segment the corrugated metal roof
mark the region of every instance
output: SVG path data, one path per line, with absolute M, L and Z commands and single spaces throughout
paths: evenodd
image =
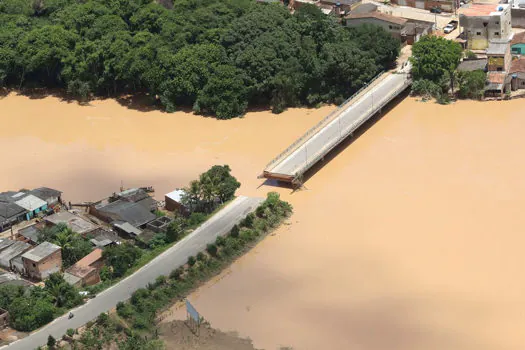
M 148 223 L 157 217 L 153 214 L 145 207 L 139 203 L 135 203 L 129 202 L 122 200 L 118 200 L 96 209 L 102 213 L 105 213 L 116 221 L 123 221 L 127 222 L 136 227 L 138 227 Z
M 390 15 L 386 14 L 375 11 L 373 12 L 365 13 L 361 13 L 355 14 L 351 13 L 345 18 L 350 19 L 360 19 L 373 18 L 387 22 L 396 24 L 401 25 L 403 25 L 407 23 L 407 19 Z
M 7 248 L 0 252 L 0 264 L 1 266 L 9 268 L 10 261 L 14 258 L 22 254 L 26 251 L 30 249 L 32 247 L 30 244 L 19 241 L 16 241 L 11 245 Z
M 41 187 L 30 191 L 29 193 L 45 201 L 46 200 L 51 198 L 60 197 L 62 193 L 62 192 L 57 190 L 45 187 Z
M 114 226 L 122 230 L 127 233 L 136 235 L 140 235 L 142 232 L 143 231 L 139 229 L 127 222 L 117 222 L 113 224 L 115 225 Z
M 487 50 L 487 55 L 504 55 L 506 52 L 509 46 L 509 42 L 490 42 L 488 47 Z
M 180 203 L 183 195 L 185 194 L 185 191 L 181 189 L 177 189 L 165 195 L 165 197 L 169 198 L 174 201 Z
M 15 241 L 8 239 L 0 239 L 0 251 L 7 248 L 12 245 Z
M 29 211 L 32 211 L 43 207 L 47 205 L 47 202 L 46 202 L 39 198 L 33 195 L 29 194 L 19 200 L 15 201 L 15 204 Z
M 22 256 L 24 259 L 32 260 L 30 261 L 38 262 L 56 252 L 61 249 L 60 246 L 54 244 L 49 242 L 44 242 L 29 251 L 25 252 Z
M 70 273 L 66 271 L 63 275 L 64 280 L 71 285 L 76 285 L 79 281 L 80 283 L 81 278 Z
M 67 211 L 62 211 L 46 217 L 45 216 L 45 220 L 53 224 L 57 224 L 62 223 L 66 224 L 71 230 L 80 234 L 84 234 L 91 231 L 95 230 L 98 226 L 92 223 L 77 215 L 75 215 Z

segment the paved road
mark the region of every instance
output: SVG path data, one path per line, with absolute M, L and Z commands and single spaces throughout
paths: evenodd
M 381 107 L 391 100 L 393 94 L 396 95 L 407 86 L 407 74 L 390 74 L 377 83 L 373 88 L 358 96 L 349 102 L 348 107 L 343 106 L 339 115 L 309 138 L 293 152 L 270 166 L 266 171 L 276 174 L 282 174 L 293 176 L 303 173 L 318 160 L 318 157 L 323 156 L 349 134 L 355 130 Z M 403 71 L 409 71 L 408 65 Z
M 214 242 L 219 235 L 224 235 L 237 223 L 256 208 L 264 199 L 240 196 L 188 236 L 156 258 L 135 273 L 114 286 L 101 293 L 95 298 L 90 300 L 85 304 L 73 310 L 74 318 L 68 319 L 66 315 L 56 320 L 27 337 L 1 348 L 5 350 L 31 350 L 47 342 L 48 335 L 52 335 L 57 339 L 63 336 L 68 328 L 77 328 L 94 319 L 101 313 L 116 307 L 117 302 L 129 299 L 134 291 L 139 288 L 144 287 L 149 283 L 154 281 L 160 275 L 167 275 L 176 268 L 186 263 L 189 256 L 195 255 L 199 252 L 204 250 L 207 244 Z

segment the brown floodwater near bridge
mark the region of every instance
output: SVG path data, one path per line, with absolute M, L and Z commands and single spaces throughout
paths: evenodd
M 256 347 L 270 349 L 291 345 L 294 349 L 435 350 L 451 349 L 474 350 L 522 350 L 525 346 L 525 256 L 522 251 L 525 244 L 525 167 L 522 152 L 525 147 L 525 115 L 521 111 L 525 101 L 493 102 L 459 102 L 445 107 L 408 98 L 402 101 L 305 182 L 307 189 L 293 193 L 288 189 L 262 185 L 256 177 L 270 159 L 331 110 L 332 106 L 316 110 L 293 109 L 277 116 L 264 112 L 249 113 L 244 119 L 221 121 L 180 113 L 145 112 L 127 108 L 113 100 L 97 101 L 86 107 L 52 98 L 35 99 L 11 94 L 0 100 L 0 190 L 44 185 L 63 189 L 66 201 L 94 200 L 118 189 L 122 181 L 125 187 L 153 184 L 160 200 L 163 193 L 185 184 L 213 164 L 229 164 L 243 185 L 238 193 L 263 196 L 268 190 L 277 190 L 294 205 L 295 213 L 284 225 L 226 271 L 190 296 L 190 300 L 214 327 L 251 337 Z

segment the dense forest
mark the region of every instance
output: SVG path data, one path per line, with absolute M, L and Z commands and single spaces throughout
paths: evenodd
M 313 106 L 323 102 L 340 103 L 382 70 L 391 66 L 399 52 L 399 42 L 379 27 L 365 26 L 352 30 L 341 26 L 335 18 L 325 15 L 315 6 L 304 6 L 292 15 L 283 5 L 258 3 L 253 0 L 177 0 L 173 3 L 163 0 L 163 5 L 147 0 L 0 0 L 0 86 L 17 89 L 32 88 L 64 88 L 68 95 L 83 100 L 96 96 L 116 96 L 124 94 L 145 93 L 169 112 L 187 106 L 199 113 L 215 115 L 219 118 L 229 118 L 240 115 L 249 107 L 270 107 L 276 113 L 288 107 L 303 105 Z

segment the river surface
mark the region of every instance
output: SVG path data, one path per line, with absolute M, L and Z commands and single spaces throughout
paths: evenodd
M 185 113 L 167 114 L 156 111 L 145 112 L 127 108 L 112 100 L 98 101 L 86 106 L 63 102 L 56 98 L 32 99 L 12 94 L 0 100 L 0 154 L 0 190 L 44 185 L 61 189 L 68 201 L 94 200 L 125 186 L 154 185 L 160 200 L 164 192 L 182 186 L 213 164 L 229 164 L 243 185 L 238 193 L 261 196 L 274 189 L 294 205 L 295 213 L 282 227 L 219 276 L 189 297 L 199 311 L 214 327 L 251 337 L 256 347 L 271 349 L 291 345 L 294 349 L 433 350 L 523 350 L 525 346 L 525 237 L 525 167 L 524 163 L 525 131 L 524 101 L 494 102 L 460 102 L 445 107 L 408 98 L 397 105 L 314 174 L 306 183 L 306 189 L 292 194 L 290 190 L 264 185 L 256 177 L 271 158 L 334 108 L 291 110 L 278 116 L 265 112 L 250 113 L 244 118 L 222 122 Z

